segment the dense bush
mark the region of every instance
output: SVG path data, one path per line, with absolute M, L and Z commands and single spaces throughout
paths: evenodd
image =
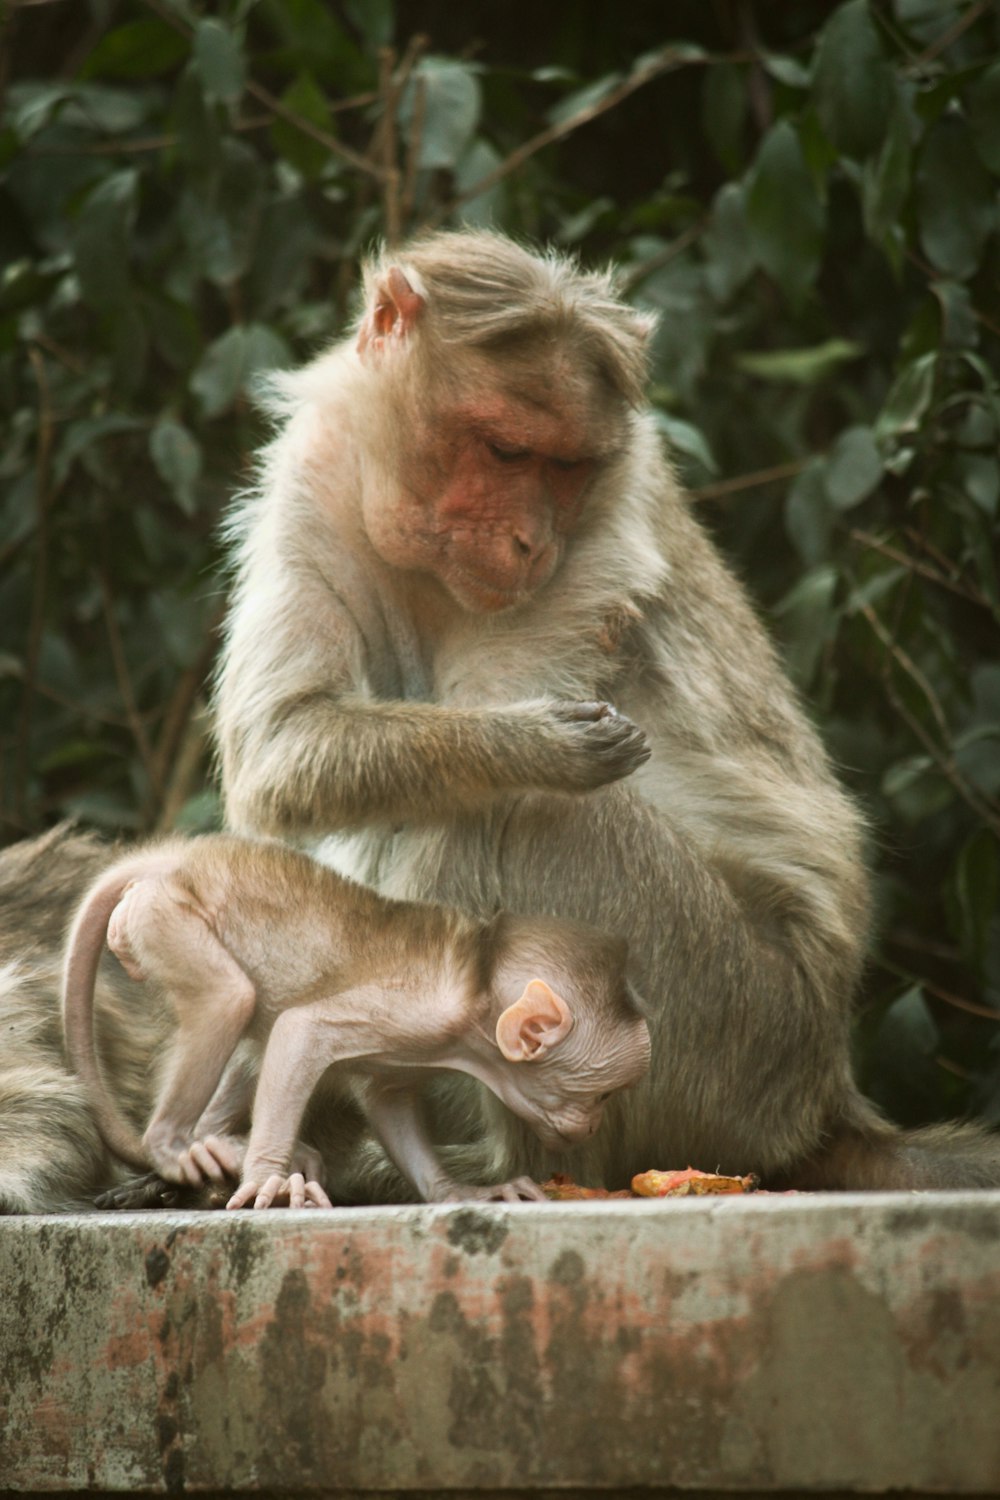
M 906 1121 L 967 1109 L 1000 1119 L 1000 592 L 997 573 L 1000 304 L 1000 23 L 994 4 L 934 0 L 703 4 L 537 7 L 529 37 L 517 7 L 322 0 L 52 0 L 6 11 L 0 161 L 0 387 L 7 416 L 0 505 L 0 741 L 3 835 L 10 839 L 71 813 L 114 830 L 210 826 L 217 815 L 204 741 L 204 687 L 223 599 L 216 525 L 262 431 L 247 394 L 258 371 L 297 360 L 343 329 L 351 314 L 359 247 L 430 223 L 486 222 L 620 265 L 629 297 L 661 313 L 653 393 L 664 429 L 707 518 L 765 606 L 836 759 L 870 813 L 881 936 L 858 1034 L 865 1084 Z

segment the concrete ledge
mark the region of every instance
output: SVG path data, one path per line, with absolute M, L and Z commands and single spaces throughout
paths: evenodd
M 143 1492 L 588 1489 L 993 1492 L 1000 1490 L 1000 1194 L 754 1196 L 746 1199 L 284 1212 L 270 1215 L 144 1214 L 0 1219 L 0 1490 Z

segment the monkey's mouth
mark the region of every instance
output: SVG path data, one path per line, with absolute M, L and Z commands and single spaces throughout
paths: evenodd
M 526 603 L 532 596 L 533 590 L 523 586 L 506 590 L 495 583 L 488 583 L 464 570 L 455 568 L 448 585 L 458 601 L 469 613 L 496 614 L 512 610 Z

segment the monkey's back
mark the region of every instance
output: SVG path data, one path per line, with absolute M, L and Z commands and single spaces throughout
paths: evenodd
M 223 945 L 253 982 L 260 1008 L 267 1012 L 326 996 L 363 983 L 386 979 L 397 985 L 439 968 L 454 940 L 454 929 L 469 926 L 468 920 L 428 904 L 391 900 L 278 841 L 214 834 L 201 836 L 182 847 L 182 857 L 170 881 L 191 894 Z

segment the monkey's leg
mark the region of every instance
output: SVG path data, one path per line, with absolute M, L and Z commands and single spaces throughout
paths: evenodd
M 265 1049 L 255 1097 L 253 1122 L 239 1189 L 229 1201 L 228 1208 L 243 1207 L 252 1200 L 255 1208 L 268 1208 L 277 1198 L 288 1195 L 290 1206 L 332 1206 L 323 1188 L 316 1180 L 306 1181 L 303 1172 L 289 1172 L 297 1145 L 298 1131 L 310 1096 L 325 1070 L 349 1052 L 330 1017 L 331 1001 L 323 1000 L 286 1010 L 276 1019 Z
M 205 917 L 167 880 L 147 880 L 130 887 L 109 924 L 108 943 L 131 969 L 162 986 L 177 1014 L 178 1029 L 158 1101 L 143 1139 L 155 1168 L 169 1180 L 199 1186 L 205 1178 L 218 1180 L 238 1166 L 226 1144 L 217 1155 L 208 1141 L 198 1139 L 197 1124 L 217 1089 L 220 1078 L 252 1015 L 256 996 L 251 982 L 213 933 Z

